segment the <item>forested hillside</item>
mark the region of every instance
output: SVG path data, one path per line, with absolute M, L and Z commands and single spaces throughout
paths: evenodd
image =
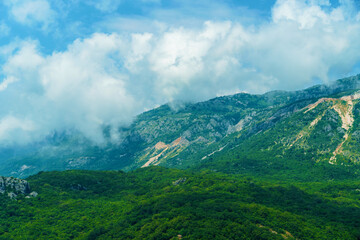
M 294 181 L 279 182 L 238 175 L 224 175 L 207 170 L 198 172 L 167 169 L 160 167 L 150 167 L 127 173 L 116 171 L 101 172 L 97 171 L 84 171 L 42 172 L 27 179 L 33 191 L 39 192 L 38 196 L 34 198 L 19 197 L 17 202 L 1 195 L 0 226 L 0 239 L 158 239 L 355 239 L 359 238 L 360 191 L 357 179 L 332 182 L 301 183 Z

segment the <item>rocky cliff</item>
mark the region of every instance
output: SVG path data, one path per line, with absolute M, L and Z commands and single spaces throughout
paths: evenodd
M 29 183 L 25 180 L 11 177 L 1 177 L 0 175 L 0 194 L 4 194 L 7 193 L 8 197 L 12 199 L 16 199 L 16 198 L 19 194 L 23 195 L 27 195 L 31 197 L 37 196 L 37 193 L 33 192 L 30 192 L 30 187 Z

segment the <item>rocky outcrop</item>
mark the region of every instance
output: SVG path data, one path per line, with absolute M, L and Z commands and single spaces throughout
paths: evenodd
M 26 194 L 30 192 L 30 188 L 29 183 L 25 180 L 20 179 L 11 177 L 0 177 L 0 193 L 5 193 L 5 191 L 12 191 L 18 193 Z
M 11 177 L 1 177 L 0 175 L 0 194 L 4 194 L 7 193 L 7 196 L 11 199 L 16 199 L 16 197 L 20 194 L 25 195 L 30 194 L 29 196 L 33 197 L 37 196 L 37 193 L 35 192 L 30 193 L 30 191 L 30 187 L 29 183 L 25 180 L 20 179 Z
M 175 181 L 174 180 L 172 184 L 175 186 L 176 186 L 182 183 L 186 182 L 187 178 L 181 178 L 179 179 Z
M 34 191 L 32 192 L 27 196 L 24 198 L 34 198 L 38 196 L 38 193 Z

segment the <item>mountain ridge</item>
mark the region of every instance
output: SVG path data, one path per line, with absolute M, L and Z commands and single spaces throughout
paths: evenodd
M 207 101 L 191 104 L 186 104 L 181 108 L 174 110 L 168 104 L 138 115 L 130 127 L 119 129 L 119 133 L 122 137 L 121 143 L 114 143 L 110 141 L 104 146 L 93 145 L 90 141 L 78 134 L 70 133 L 63 135 L 57 134 L 44 143 L 35 145 L 34 150 L 11 150 L 19 156 L 0 159 L 4 163 L 0 167 L 0 174 L 4 175 L 25 176 L 45 170 L 80 169 L 106 170 L 117 169 L 129 170 L 148 165 L 155 164 L 164 166 L 186 168 L 199 164 L 204 157 L 226 146 L 220 141 L 225 138 L 231 141 L 239 141 L 234 139 L 231 140 L 228 136 L 241 132 L 240 138 L 245 140 L 256 134 L 266 131 L 285 119 L 291 117 L 300 110 L 322 98 L 340 98 L 344 96 L 353 94 L 360 87 L 360 75 L 338 80 L 330 85 L 318 85 L 302 90 L 290 92 L 284 91 L 274 91 L 259 95 L 255 95 L 244 93 L 214 98 Z M 199 152 L 205 152 L 196 161 L 193 156 Z M 163 143 L 170 146 L 166 148 L 158 148 Z M 182 139 L 178 144 L 171 144 L 178 139 Z M 353 110 L 357 111 L 356 103 Z M 317 103 L 321 108 L 323 103 Z M 105 127 L 103 134 L 107 135 Z

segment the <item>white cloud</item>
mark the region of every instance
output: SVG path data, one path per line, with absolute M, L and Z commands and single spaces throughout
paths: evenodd
M 16 139 L 17 142 L 23 143 L 27 142 L 28 139 L 24 139 L 24 132 L 30 132 L 34 131 L 34 125 L 32 121 L 26 119 L 22 120 L 10 115 L 5 117 L 0 120 L 0 139 L 12 139 L 9 141 Z
M 276 24 L 282 21 L 293 21 L 299 24 L 300 29 L 308 28 L 306 29 L 313 28 L 316 23 L 324 24 L 329 24 L 332 19 L 332 15 L 327 14 L 321 7 L 321 5 L 316 4 L 312 3 L 307 5 L 305 1 L 292 0 L 278 0 L 273 10 L 273 19 Z
M 16 49 L 14 54 L 8 58 L 8 59 L 7 63 L 3 66 L 3 70 L 4 70 L 6 74 L 19 74 L 20 72 L 24 72 L 25 74 L 23 75 L 33 72 L 33 70 L 37 68 L 38 65 L 42 63 L 43 59 L 38 53 L 37 49 L 37 42 L 33 41 L 28 41 L 20 43 L 20 46 Z
M 0 92 L 5 90 L 10 84 L 15 82 L 19 80 L 15 78 L 11 76 L 12 77 L 9 77 L 3 80 L 4 81 L 0 83 Z
M 0 86 L 0 101 L 10 103 L 0 107 L 0 123 L 4 122 L 1 126 L 0 142 L 11 139 L 23 132 L 27 139 L 43 136 L 54 130 L 77 129 L 93 140 L 101 140 L 101 127 L 105 125 L 117 126 L 130 123 L 133 116 L 146 109 L 173 100 L 186 100 L 191 101 L 202 100 L 226 93 L 233 93 L 243 91 L 257 93 L 275 89 L 298 89 L 310 85 L 315 79 L 327 82 L 329 78 L 344 76 L 349 73 L 360 60 L 360 23 L 356 18 L 357 12 L 352 15 L 346 15 L 348 10 L 342 5 L 336 8 L 331 8 L 327 1 L 278 0 L 272 11 L 272 19 L 257 26 L 247 27 L 236 21 L 207 21 L 202 26 L 172 27 L 165 25 L 152 32 L 132 33 L 94 34 L 88 38 L 75 40 L 65 51 L 44 55 L 39 52 L 38 43 L 30 41 L 20 42 L 18 47 L 4 48 L 9 56 L 7 62 L 2 68 L 2 73 L 5 77 Z M 12 116 L 17 119 L 14 125 L 7 124 Z M 25 125 L 19 123 L 26 121 Z
M 183 91 L 189 89 L 194 81 L 209 81 L 216 80 L 211 77 L 214 69 L 210 66 L 215 65 L 219 62 L 225 63 L 223 57 L 227 58 L 232 49 L 228 50 L 223 48 L 221 43 L 230 40 L 234 37 L 229 35 L 232 31 L 230 22 L 216 23 L 206 22 L 203 29 L 197 30 L 190 30 L 181 28 L 171 30 L 165 33 L 157 40 L 153 50 L 149 56 L 149 69 L 155 73 L 159 88 L 161 91 L 169 100 L 176 99 L 178 94 Z
M 53 23 L 56 13 L 52 10 L 51 6 L 47 0 L 4 0 L 4 3 L 9 7 L 10 11 L 9 11 L 13 18 L 18 22 L 25 25 L 30 25 L 39 24 L 43 29 L 47 29 L 49 25 Z
M 127 76 L 123 75 L 119 69 L 121 59 L 120 55 L 122 40 L 116 35 L 95 34 L 92 38 L 81 41 L 79 40 L 72 44 L 66 52 L 62 53 L 56 53 L 48 57 L 45 65 L 40 68 L 40 77 L 45 94 L 46 99 L 51 102 L 60 113 L 71 113 L 62 117 L 58 116 L 68 126 L 75 127 L 80 130 L 86 135 L 93 138 L 98 138 L 100 127 L 106 124 L 110 124 L 114 126 L 123 123 L 129 123 L 135 113 L 139 111 L 138 103 L 127 91 L 125 83 Z
M 352 18 L 344 18 L 344 13 L 343 6 L 326 11 L 317 6 L 310 4 L 306 4 L 302 1 L 288 0 L 289 1 L 279 0 L 273 9 L 273 22 L 265 26 L 256 36 L 255 47 L 258 52 L 262 53 L 262 56 L 258 56 L 253 60 L 259 62 L 260 70 L 264 73 L 276 73 L 272 75 L 281 80 L 292 79 L 294 87 L 301 86 L 300 83 L 309 82 L 316 77 L 327 82 L 330 73 L 335 72 L 338 74 L 348 73 L 360 59 L 357 52 L 360 47 L 357 35 L 360 33 L 360 25 Z

